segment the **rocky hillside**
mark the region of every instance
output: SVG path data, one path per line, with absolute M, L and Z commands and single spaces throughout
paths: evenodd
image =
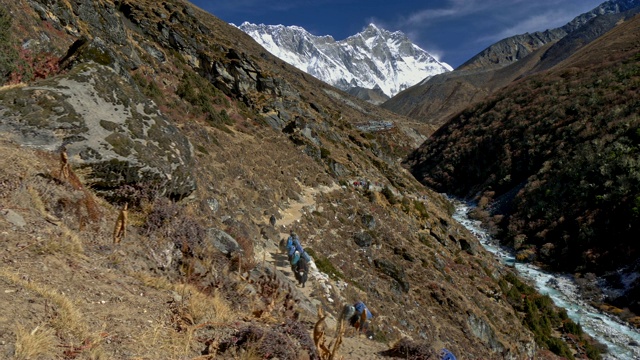
M 89 1 L 1 0 L 0 24 L 3 28 L 1 67 L 6 85 L 0 88 L 0 230 L 4 246 L 0 268 L 0 303 L 5 311 L 0 317 L 0 353 L 6 358 L 175 359 L 327 359 L 339 356 L 350 359 L 433 358 L 444 346 L 462 359 L 555 359 L 556 355 L 598 358 L 598 353 L 578 327 L 483 250 L 474 236 L 452 219 L 449 200 L 419 184 L 399 162 L 434 129 L 373 106 L 325 84 L 270 55 L 241 31 L 183 1 Z M 293 228 L 312 257 L 311 278 L 304 288 L 298 287 L 277 243 Z M 375 315 L 366 335 L 337 332 L 342 306 L 363 299 Z
M 525 75 L 534 73 L 550 68 L 611 29 L 619 22 L 634 16 L 638 11 L 640 3 L 636 0 L 615 0 L 605 2 L 591 11 L 581 15 L 562 27 L 545 31 L 519 35 L 507 38 L 498 42 L 484 50 L 453 71 L 435 76 L 397 95 L 384 103 L 382 107 L 430 124 L 441 125 L 453 116 L 472 104 L 484 99 L 489 95 Z
M 594 300 L 630 309 L 637 313 L 640 309 L 637 299 L 639 284 L 626 276 L 637 271 L 638 248 L 637 244 L 640 196 L 640 178 L 638 172 L 638 96 L 640 49 L 637 39 L 640 34 L 640 17 L 636 16 L 617 26 L 550 70 L 520 80 L 461 113 L 436 132 L 407 162 L 416 177 L 437 190 L 476 200 L 485 212 L 477 214 L 489 223 L 506 242 L 520 251 L 518 258 L 522 260 L 540 260 L 556 269 L 579 274 L 595 273 L 607 280 L 606 285 L 619 290 L 604 297 L 595 293 Z M 624 317 L 628 320 L 634 315 L 627 312 Z

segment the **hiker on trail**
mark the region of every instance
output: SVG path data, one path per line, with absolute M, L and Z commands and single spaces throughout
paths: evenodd
M 347 305 L 354 309 L 349 308 L 349 309 L 346 313 L 347 318 L 350 324 L 358 331 L 367 333 L 370 321 L 373 317 L 372 313 L 362 301 L 358 301 L 352 305 Z
M 307 256 L 300 256 L 300 257 L 296 264 L 293 268 L 294 274 L 295 277 L 301 287 L 304 288 L 308 277 L 309 266 L 308 263 Z M 305 251 L 302 255 L 306 255 Z
M 290 263 L 292 272 L 295 274 L 296 272 L 297 265 L 300 259 L 301 253 L 298 251 L 294 251 L 294 252 L 290 257 Z
M 456 360 L 456 358 L 450 351 L 445 348 L 444 348 L 439 352 L 439 356 L 438 359 L 441 360 Z
M 294 230 L 292 230 L 291 229 L 289 238 L 287 240 L 286 245 L 286 249 L 290 262 L 295 251 L 299 251 L 301 253 L 304 251 L 301 245 L 298 237 Z

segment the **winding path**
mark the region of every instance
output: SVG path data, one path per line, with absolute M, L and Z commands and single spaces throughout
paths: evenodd
M 318 292 L 332 303 L 331 289 L 338 289 L 334 283 L 327 274 L 320 272 L 312 259 L 309 270 L 309 278 L 304 288 L 298 286 L 286 257 L 278 247 L 278 243 L 270 241 L 264 250 L 256 253 L 256 261 L 265 260 L 274 266 L 277 271 L 289 278 L 301 295 L 305 297 L 314 306 L 321 303 L 316 297 Z M 280 231 L 280 238 L 288 238 L 289 230 L 293 224 L 300 221 L 306 209 L 315 207 L 315 196 L 320 193 L 325 193 L 342 190 L 341 186 L 336 183 L 331 186 L 321 186 L 316 188 L 303 186 L 303 192 L 299 201 L 293 202 L 281 212 L 282 219 L 278 220 L 277 227 Z M 377 354 L 386 350 L 390 347 L 385 344 L 368 339 L 362 335 L 343 338 L 343 342 L 338 352 L 346 359 L 353 360 L 383 360 L 388 359 Z M 327 325 L 327 335 L 331 340 L 335 334 L 336 322 L 334 317 L 329 314 L 325 321 Z M 269 216 L 264 218 L 265 224 L 269 224 Z M 304 248 L 304 239 L 302 239 L 303 244 Z

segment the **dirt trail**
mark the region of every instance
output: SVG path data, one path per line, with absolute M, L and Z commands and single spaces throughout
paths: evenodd
M 316 289 L 321 291 L 316 292 L 328 297 L 330 288 L 335 288 L 336 284 L 326 274 L 319 272 L 312 258 L 310 265 L 308 280 L 304 288 L 298 286 L 290 267 L 286 255 L 281 252 L 277 243 L 270 243 L 263 251 L 256 253 L 256 259 L 262 260 L 263 258 L 289 279 L 296 287 L 298 291 L 314 305 L 321 303 L 311 295 Z M 315 196 L 320 193 L 324 193 L 341 190 L 340 185 L 336 184 L 330 186 L 321 186 L 317 188 L 303 187 L 303 192 L 300 201 L 294 202 L 281 212 L 282 218 L 278 220 L 277 227 L 281 232 L 279 239 L 289 237 L 288 231 L 294 223 L 301 220 L 305 208 L 315 206 Z M 389 348 L 387 344 L 376 342 L 361 335 L 350 335 L 343 337 L 343 342 L 338 352 L 346 360 L 367 360 L 388 359 L 377 354 Z M 327 334 L 331 340 L 335 333 L 336 319 L 330 315 L 326 318 Z M 270 222 L 268 216 L 264 223 Z

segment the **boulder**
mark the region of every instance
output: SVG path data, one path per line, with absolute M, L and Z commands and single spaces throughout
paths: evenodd
M 357 245 L 361 247 L 370 247 L 373 242 L 373 238 L 370 233 L 364 232 L 360 232 L 354 235 L 354 240 Z
M 405 293 L 408 293 L 410 289 L 410 285 L 406 278 L 405 272 L 402 267 L 398 266 L 390 261 L 383 259 L 375 259 L 374 262 L 375 266 L 383 273 L 389 276 L 393 279 L 397 281 L 401 291 Z
M 224 231 L 216 228 L 210 228 L 206 230 L 207 237 L 205 241 L 209 243 L 226 255 L 229 255 L 242 250 L 236 240 L 230 235 Z
M 6 90 L 0 98 L 0 115 L 3 119 L 0 131 L 11 134 L 14 140 L 22 145 L 53 152 L 66 148 L 71 168 L 82 176 L 83 183 L 107 198 L 115 197 L 115 191 L 125 185 L 137 185 L 144 184 L 158 190 L 160 194 L 176 199 L 184 198 L 192 193 L 196 187 L 193 172 L 194 163 L 192 146 L 189 141 L 171 121 L 161 113 L 156 105 L 145 97 L 136 86 L 111 68 L 92 62 L 76 65 L 69 73 L 42 81 L 36 85 Z

